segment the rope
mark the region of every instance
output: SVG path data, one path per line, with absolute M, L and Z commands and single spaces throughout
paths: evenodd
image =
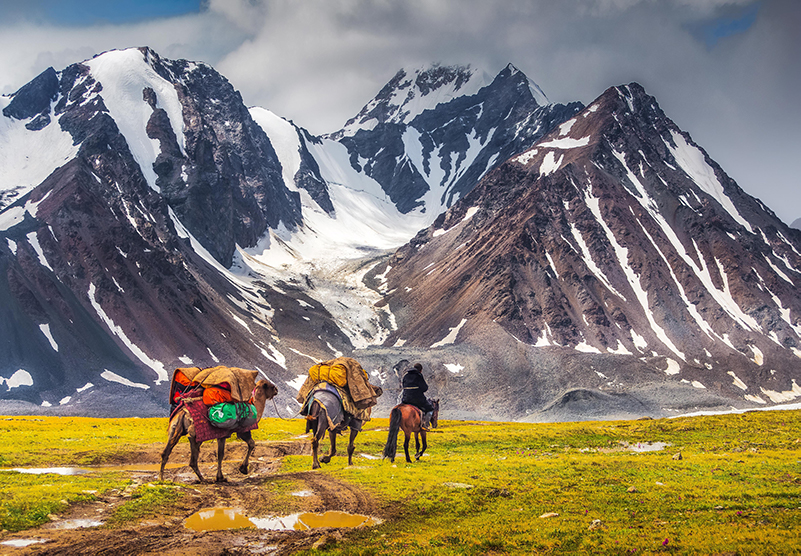
M 289 421 L 287 420 L 291 420 L 300 415 L 300 409 L 296 414 L 289 418 L 284 418 L 281 416 L 274 398 L 273 397 L 272 402 L 273 404 L 277 415 L 279 419 Z

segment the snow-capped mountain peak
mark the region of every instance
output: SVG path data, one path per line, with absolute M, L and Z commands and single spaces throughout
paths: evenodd
M 407 124 L 424 111 L 433 109 L 458 97 L 474 95 L 491 81 L 490 77 L 483 71 L 467 66 L 444 66 L 436 65 L 414 69 L 401 69 L 381 90 L 373 100 L 369 103 L 336 134 L 337 138 L 353 135 L 361 129 L 370 130 L 381 124 Z

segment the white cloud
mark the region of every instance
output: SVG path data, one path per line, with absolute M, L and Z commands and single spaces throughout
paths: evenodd
M 368 0 L 209 0 L 200 13 L 130 24 L 57 27 L 20 22 L 0 26 L 0 92 L 11 93 L 51 64 L 57 69 L 106 49 L 148 45 L 165 57 L 206 61 L 223 73 L 242 94 L 247 104 L 262 106 L 317 133 L 334 131 L 358 111 L 401 67 L 418 67 L 433 62 L 468 63 L 494 74 L 510 61 L 538 83 L 553 102 L 580 100 L 587 104 L 609 87 L 637 80 L 657 99 L 668 116 L 689 133 L 748 192 L 762 199 L 788 223 L 801 215 L 801 188 L 791 162 L 801 149 L 801 138 L 795 128 L 801 116 L 797 95 L 801 82 L 797 53 L 801 50 L 801 4 L 795 0 L 761 0 L 755 23 L 745 32 L 721 39 L 711 49 L 692 33 L 692 28 L 755 2 L 748 0 L 518 0 L 499 3 L 480 0 L 411 0 L 399 2 Z

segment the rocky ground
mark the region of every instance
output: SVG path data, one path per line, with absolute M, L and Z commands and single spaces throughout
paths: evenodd
M 263 486 L 277 479 L 285 479 L 299 484 L 306 495 L 298 501 L 304 511 L 318 513 L 335 510 L 385 519 L 386 510 L 370 496 L 356 487 L 318 472 L 282 473 L 278 471 L 282 456 L 290 454 L 310 454 L 310 442 L 304 439 L 294 442 L 259 444 L 248 475 L 243 475 L 236 470 L 245 448 L 244 443 L 230 443 L 224 470 L 228 482 L 217 484 L 209 482 L 199 483 L 190 468 L 186 465 L 165 471 L 165 479 L 185 487 L 187 494 L 169 512 L 121 527 L 94 527 L 71 529 L 58 529 L 60 525 L 71 520 L 88 520 L 105 522 L 119 506 L 130 500 L 131 494 L 140 484 L 157 481 L 161 446 L 155 445 L 145 453 L 137 455 L 135 464 L 152 463 L 153 471 L 127 471 L 133 482 L 125 491 L 107 493 L 90 503 L 71 507 L 63 515 L 51 516 L 50 522 L 38 528 L 11 534 L 3 534 L 0 540 L 33 539 L 45 541 L 22 548 L 0 545 L 0 555 L 143 555 L 157 555 L 162 556 L 191 554 L 200 556 L 250 554 L 285 555 L 304 548 L 323 545 L 343 537 L 340 529 L 322 528 L 305 531 L 276 531 L 264 529 L 245 529 L 197 532 L 185 527 L 186 519 L 199 510 L 218 507 L 236 508 L 250 517 L 261 516 L 274 501 Z M 201 472 L 208 478 L 214 477 L 215 451 L 206 446 L 201 452 Z M 171 464 L 189 462 L 188 443 L 178 444 L 170 459 Z M 273 515 L 287 514 L 285 505 L 272 508 Z

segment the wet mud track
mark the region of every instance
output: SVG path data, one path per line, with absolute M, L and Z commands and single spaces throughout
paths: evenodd
M 181 495 L 167 512 L 118 527 L 111 525 L 72 529 L 56 528 L 73 520 L 106 522 L 120 506 L 131 500 L 131 494 L 136 488 L 158 481 L 158 471 L 125 471 L 133 482 L 125 491 L 107 493 L 92 502 L 75 506 L 42 527 L 5 535 L 0 540 L 33 539 L 46 541 L 19 548 L 0 544 L 0 555 L 89 555 L 93 556 L 142 555 L 166 556 L 191 554 L 199 556 L 253 554 L 283 555 L 341 539 L 346 530 L 326 528 L 305 531 L 285 530 L 249 529 L 198 532 L 185 528 L 186 518 L 200 510 L 217 507 L 236 508 L 251 517 L 278 516 L 289 514 L 287 501 L 297 511 L 320 513 L 335 510 L 383 518 L 380 507 L 372 497 L 357 487 L 316 471 L 279 473 L 281 458 L 289 454 L 306 454 L 310 448 L 307 441 L 259 444 L 248 475 L 243 475 L 236 470 L 244 452 L 234 443 L 229 445 L 223 470 L 229 482 L 216 484 L 209 482 L 199 483 L 188 465 L 188 445 L 171 455 L 170 464 L 182 464 L 165 471 L 165 481 L 172 481 Z M 201 471 L 207 481 L 213 478 L 216 466 L 214 449 L 206 446 L 201 451 Z M 291 485 L 290 490 L 302 491 L 304 496 L 278 495 L 269 487 L 277 482 Z M 158 447 L 137 461 L 156 464 L 159 460 Z

